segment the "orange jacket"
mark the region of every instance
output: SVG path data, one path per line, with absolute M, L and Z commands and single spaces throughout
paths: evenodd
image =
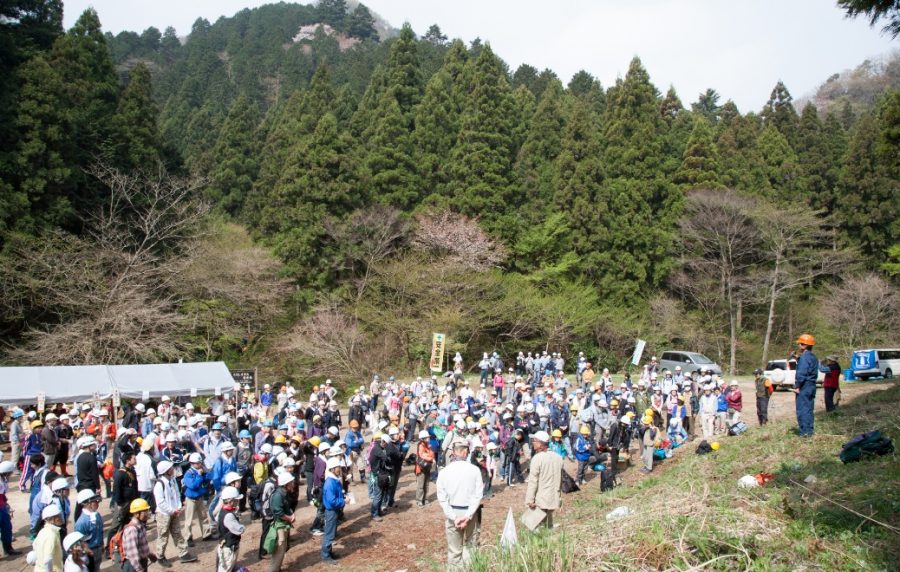
M 427 441 L 420 440 L 417 449 L 417 459 L 433 462 L 435 458 L 434 453 Z M 415 475 L 421 474 L 422 470 L 417 462 L 415 466 Z

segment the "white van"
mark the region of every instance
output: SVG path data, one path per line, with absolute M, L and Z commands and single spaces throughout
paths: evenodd
M 883 377 L 887 379 L 893 378 L 894 372 L 900 372 L 900 349 L 866 349 L 854 351 L 851 360 L 851 366 L 854 376 L 860 379 L 867 379 L 871 377 Z
M 776 359 L 768 361 L 764 371 L 764 377 L 769 379 L 772 383 L 775 389 L 793 389 L 795 383 L 796 365 L 797 363 L 795 359 Z M 824 381 L 825 374 L 820 370 L 817 375 L 817 386 L 822 386 Z

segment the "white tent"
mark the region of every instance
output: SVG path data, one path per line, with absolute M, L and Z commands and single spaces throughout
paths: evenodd
M 188 396 L 195 391 L 198 395 L 215 393 L 217 389 L 226 392 L 232 389 L 234 384 L 233 378 L 223 362 L 204 362 L 198 363 L 159 364 L 107 366 L 98 365 L 80 366 L 0 367 L 0 405 L 26 405 L 36 403 L 38 392 L 44 392 L 48 403 L 92 400 L 97 393 L 102 400 L 109 398 L 117 388 L 121 396 L 141 399 L 161 396 L 165 394 L 172 396 Z

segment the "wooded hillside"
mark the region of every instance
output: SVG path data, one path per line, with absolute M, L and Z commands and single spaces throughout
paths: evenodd
M 0 331 L 9 363 L 69 363 L 226 358 L 230 364 L 261 363 L 281 375 L 351 377 L 394 368 L 424 368 L 431 332 L 446 332 L 451 351 L 585 350 L 601 366 L 622 367 L 637 336 L 649 340 L 651 352 L 671 347 L 702 351 L 732 369 L 745 371 L 786 350 L 800 331 L 814 331 L 826 353 L 845 353 L 860 345 L 897 342 L 898 198 L 900 194 L 900 94 L 895 81 L 867 95 L 870 106 L 796 107 L 787 86 L 779 82 L 762 110 L 741 110 L 710 88 L 686 105 L 674 90 L 656 87 L 637 56 L 617 83 L 605 87 L 585 70 L 568 79 L 524 65 L 512 71 L 486 42 L 449 41 L 435 24 L 420 37 L 409 26 L 382 42 L 364 4 L 348 11 L 344 0 L 324 0 L 315 6 L 281 3 L 243 11 L 213 23 L 198 18 L 182 43 L 173 29 L 104 35 L 97 13 L 88 9 L 69 32 L 61 29 L 61 1 L 20 0 L 3 9 L 0 121 Z

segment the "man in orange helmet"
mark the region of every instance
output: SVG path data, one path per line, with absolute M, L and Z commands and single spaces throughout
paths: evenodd
M 802 334 L 797 341 L 799 348 L 796 370 L 794 391 L 796 395 L 795 401 L 796 413 L 800 437 L 811 437 L 813 433 L 814 416 L 813 415 L 816 391 L 816 383 L 819 366 L 818 360 L 812 351 L 815 341 L 811 334 Z

